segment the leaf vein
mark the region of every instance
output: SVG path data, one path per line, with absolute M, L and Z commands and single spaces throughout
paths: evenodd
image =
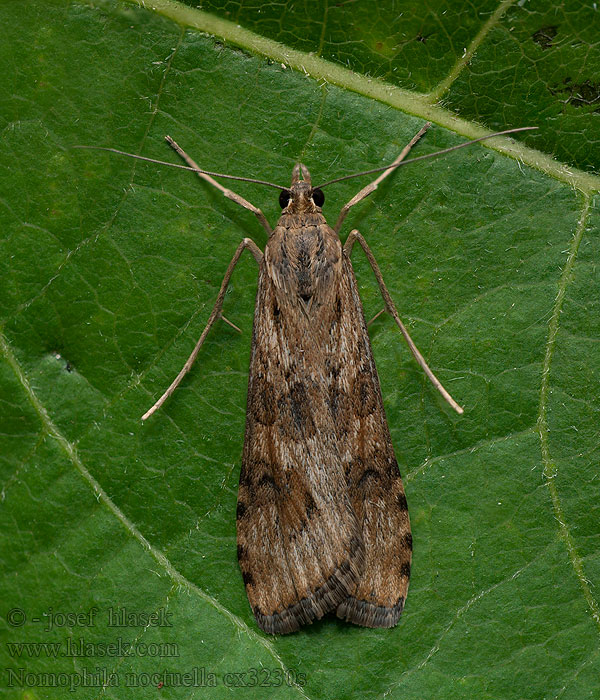
M 579 221 L 575 230 L 568 253 L 567 260 L 558 283 L 558 289 L 548 327 L 548 334 L 542 372 L 537 430 L 539 434 L 544 476 L 550 495 L 555 518 L 558 523 L 559 531 L 566 547 L 569 559 L 581 586 L 582 592 L 590 609 L 592 618 L 600 630 L 600 608 L 592 593 L 590 584 L 584 572 L 582 559 L 578 553 L 563 510 L 556 482 L 558 470 L 551 454 L 547 410 L 550 391 L 550 371 L 560 323 L 560 319 L 567 288 L 572 279 L 574 266 L 581 241 L 585 232 L 592 204 L 591 197 L 585 196 Z
M 197 595 L 221 614 L 235 627 L 254 641 L 263 646 L 284 671 L 288 669 L 271 641 L 252 629 L 240 618 L 225 607 L 220 602 L 197 585 L 190 581 L 175 568 L 162 551 L 155 547 L 151 543 L 109 496 L 102 486 L 88 470 L 79 456 L 75 445 L 66 438 L 53 421 L 29 382 L 27 377 L 14 354 L 4 334 L 0 332 L 0 350 L 10 366 L 37 413 L 48 434 L 58 443 L 71 463 L 89 485 L 98 501 L 108 508 L 126 530 L 155 560 L 165 571 L 173 582 L 186 588 Z M 308 698 L 299 684 L 295 688 L 303 698 Z

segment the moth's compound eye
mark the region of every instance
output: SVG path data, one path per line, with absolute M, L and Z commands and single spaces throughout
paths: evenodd
M 321 189 L 317 188 L 315 188 L 312 192 L 312 199 L 315 205 L 319 207 L 323 206 L 324 200 L 324 194 Z
M 288 204 L 291 198 L 291 194 L 290 191 L 286 190 L 282 190 L 279 197 L 279 203 L 282 209 L 284 209 Z

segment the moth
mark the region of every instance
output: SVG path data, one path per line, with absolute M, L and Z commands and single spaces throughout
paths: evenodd
M 438 391 L 458 413 L 464 412 L 433 374 L 402 323 L 369 246 L 358 230 L 352 230 L 343 245 L 338 234 L 349 209 L 369 195 L 401 164 L 437 154 L 405 160 L 408 153 L 431 125 L 426 124 L 390 165 L 370 171 L 382 173 L 353 197 L 342 209 L 333 229 L 322 215 L 323 188 L 360 172 L 313 187 L 308 169 L 300 162 L 293 169 L 290 187 L 203 171 L 169 136 L 167 140 L 192 171 L 257 217 L 269 235 L 264 252 L 249 238 L 242 239 L 229 265 L 209 320 L 186 364 L 166 392 L 142 418 L 147 419 L 168 399 L 192 365 L 211 327 L 222 315 L 223 299 L 232 274 L 242 252 L 248 248 L 259 266 L 247 400 L 247 414 L 237 507 L 238 559 L 249 602 L 259 627 L 269 634 L 291 633 L 333 611 L 342 619 L 367 627 L 392 627 L 397 624 L 406 600 L 411 568 L 412 539 L 407 502 L 386 419 L 378 376 L 350 256 L 355 242 L 364 250 L 379 285 L 386 310 L 391 314 L 415 358 Z M 214 180 L 213 175 L 260 183 L 279 189 L 282 214 L 273 230 L 261 210 Z M 467 146 L 468 142 L 441 152 Z

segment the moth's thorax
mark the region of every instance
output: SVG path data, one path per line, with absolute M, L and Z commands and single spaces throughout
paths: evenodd
M 290 212 L 287 207 L 282 214 L 278 222 L 275 230 L 282 228 L 286 230 L 288 236 L 297 236 L 302 237 L 306 235 L 306 228 L 323 227 L 330 229 L 326 220 L 318 207 L 311 210 L 306 210 L 299 212 Z
M 290 302 L 294 299 L 301 300 L 306 304 L 312 299 L 313 305 L 328 296 L 332 288 L 341 273 L 342 255 L 342 247 L 339 237 L 329 226 L 320 212 L 315 211 L 298 214 L 283 213 L 266 246 L 264 260 L 266 273 L 274 282 L 277 294 L 281 293 Z

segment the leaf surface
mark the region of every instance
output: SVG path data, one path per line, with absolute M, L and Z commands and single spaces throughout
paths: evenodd
M 9 698 L 65 698 L 69 683 L 80 683 L 74 698 L 138 698 L 159 691 L 164 697 L 383 698 L 578 699 L 600 695 L 598 647 L 600 570 L 597 487 L 600 305 L 598 177 L 553 162 L 547 154 L 597 172 L 596 111 L 569 103 L 548 78 L 526 69 L 515 57 L 541 50 L 539 65 L 575 64 L 586 40 L 590 83 L 598 69 L 585 12 L 576 2 L 557 9 L 567 18 L 548 47 L 530 46 L 534 26 L 551 20 L 526 4 L 484 7 L 472 16 L 458 5 L 407 10 L 407 26 L 385 13 L 376 22 L 359 3 L 329 8 L 325 25 L 320 12 L 266 5 L 261 17 L 229 5 L 204 5 L 204 13 L 171 2 L 145 9 L 127 2 L 35 2 L 0 7 L 6 39 L 0 47 L 4 72 L 2 83 L 0 342 L 1 581 L 2 685 Z M 72 146 L 99 144 L 177 163 L 162 137 L 170 133 L 204 168 L 286 184 L 298 159 L 308 166 L 315 182 L 390 162 L 432 113 L 437 119 L 415 156 L 459 143 L 478 130 L 472 119 L 497 128 L 541 123 L 540 135 L 522 135 L 512 152 L 477 146 L 401 169 L 349 215 L 342 236 L 357 226 L 370 243 L 401 315 L 435 372 L 466 411 L 454 416 L 422 376 L 389 317 L 382 316 L 370 326 L 390 428 L 407 491 L 415 545 L 411 588 L 402 621 L 394 630 L 365 630 L 329 618 L 288 637 L 270 638 L 258 631 L 249 609 L 236 560 L 235 513 L 256 276 L 252 257 L 243 257 L 232 279 L 223 313 L 244 332 L 219 323 L 212 331 L 192 372 L 160 412 L 143 425 L 140 418 L 184 364 L 207 320 L 229 260 L 243 235 L 264 246 L 266 235 L 253 216 L 189 173 Z M 381 309 L 378 289 L 359 250 L 353 259 L 368 319 Z M 276 221 L 279 209 L 273 190 L 241 182 L 234 188 Z M 365 181 L 352 180 L 327 188 L 324 210 L 330 221 Z M 109 615 L 122 609 L 145 614 L 116 627 Z M 461 110 L 462 122 L 424 96 L 426 92 Z M 222 36 L 200 31 L 208 16 L 224 23 Z M 400 34 L 428 36 L 430 25 L 437 28 L 425 42 L 415 40 L 396 50 Z M 59 644 L 57 658 L 46 648 L 14 647 L 21 642 Z M 511 80 L 527 100 L 512 99 Z M 574 118 L 551 118 L 561 108 Z M 471 63 L 460 63 L 464 44 Z M 357 24 L 362 34 L 345 39 Z

